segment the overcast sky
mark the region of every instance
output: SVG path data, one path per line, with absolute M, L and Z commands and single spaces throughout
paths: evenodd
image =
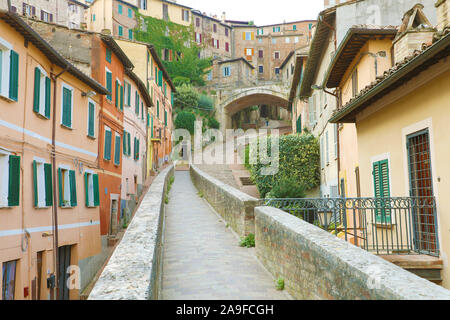
M 320 12 L 324 7 L 324 0 L 177 0 L 178 3 L 188 6 L 208 14 L 216 14 L 219 19 L 224 11 L 228 20 L 235 20 L 254 21 L 256 25 L 264 25 L 282 23 L 285 19 L 286 22 L 302 20 L 315 20 Z

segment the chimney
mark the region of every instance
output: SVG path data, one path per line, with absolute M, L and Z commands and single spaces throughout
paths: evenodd
M 226 21 L 226 12 L 223 12 L 221 17 L 221 21 L 224 22 Z
M 445 0 L 439 0 L 435 3 L 435 7 L 437 8 L 437 30 L 440 31 L 444 30 L 446 27 L 450 26 L 450 12 L 449 8 L 450 6 L 449 1 Z
M 395 63 L 402 61 L 406 57 L 411 55 L 416 50 L 421 50 L 423 44 L 431 44 L 432 42 L 433 36 L 436 31 L 428 20 L 423 11 L 424 6 L 421 4 L 416 4 L 413 8 L 408 11 L 404 16 L 397 35 L 393 42 L 394 48 L 394 55 Z

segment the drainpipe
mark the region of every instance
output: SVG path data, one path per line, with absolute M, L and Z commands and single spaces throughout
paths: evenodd
M 11 12 L 12 12 L 11 5 L 11 0 L 7 0 L 8 11 Z
M 57 79 L 68 70 L 69 66 L 66 66 L 66 68 L 55 76 L 52 72 L 50 76 L 53 82 L 54 89 L 53 92 L 53 103 L 52 136 L 52 162 L 53 188 L 53 228 L 54 251 L 55 283 L 55 287 L 54 300 L 56 300 L 59 287 L 58 284 L 59 277 L 58 273 L 59 267 L 58 239 L 58 221 L 57 212 L 58 214 L 57 205 L 57 181 L 56 177 L 57 173 L 56 168 L 56 123 L 57 85 Z

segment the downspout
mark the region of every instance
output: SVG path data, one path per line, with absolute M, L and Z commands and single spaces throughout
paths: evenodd
M 12 12 L 11 1 L 12 0 L 7 0 L 8 11 L 11 12 Z
M 53 188 L 53 224 L 54 256 L 55 290 L 53 299 L 56 300 L 58 291 L 58 283 L 59 277 L 58 272 L 59 268 L 58 237 L 58 225 L 57 196 L 56 161 L 56 123 L 57 85 L 57 79 L 68 70 L 69 66 L 68 64 L 65 69 L 55 76 L 52 72 L 50 76 L 53 82 L 54 89 L 53 100 L 52 138 L 52 162 Z

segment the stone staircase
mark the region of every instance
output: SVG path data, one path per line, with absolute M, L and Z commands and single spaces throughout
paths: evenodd
M 442 279 L 441 272 L 443 268 L 443 261 L 437 257 L 434 257 L 426 255 L 381 255 L 382 258 L 406 270 L 415 274 L 420 277 L 424 278 L 436 284 L 441 285 L 442 283 Z

